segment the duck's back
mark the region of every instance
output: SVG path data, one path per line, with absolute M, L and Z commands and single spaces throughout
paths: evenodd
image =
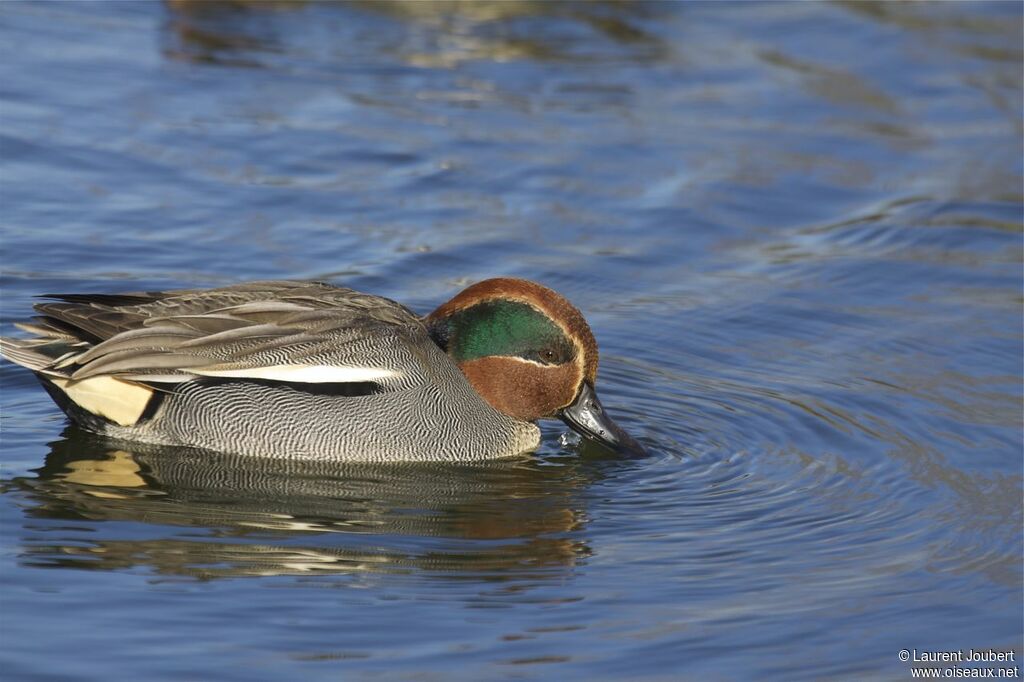
M 53 296 L 57 301 L 35 306 L 41 317 L 21 327 L 38 335 L 32 340 L 4 340 L 3 355 L 37 373 L 57 403 L 76 421 L 90 429 L 116 437 L 165 444 L 179 444 L 247 454 L 356 461 L 475 460 L 513 455 L 536 447 L 540 435 L 535 426 L 498 413 L 480 397 L 411 311 L 391 300 L 317 282 L 270 281 L 214 289 L 131 294 Z

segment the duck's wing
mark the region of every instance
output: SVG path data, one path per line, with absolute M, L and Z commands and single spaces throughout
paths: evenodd
M 425 356 L 433 344 L 418 316 L 392 300 L 315 282 L 259 282 L 218 289 L 111 295 L 50 296 L 58 301 L 36 305 L 40 317 L 21 327 L 38 335 L 36 339 L 5 343 L 4 352 L 10 359 L 47 375 L 78 381 L 104 376 L 146 383 L 175 383 L 202 377 L 215 377 L 322 384 L 372 382 L 384 390 L 405 388 L 430 379 L 430 367 Z

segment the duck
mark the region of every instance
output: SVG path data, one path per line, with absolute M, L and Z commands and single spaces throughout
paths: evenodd
M 37 317 L 15 325 L 32 337 L 0 339 L 0 356 L 33 372 L 57 405 L 80 427 L 111 438 L 166 446 L 183 446 L 234 454 L 354 462 L 479 461 L 520 456 L 536 451 L 542 439 L 537 420 L 559 418 L 582 437 L 623 455 L 643 455 L 643 447 L 608 416 L 595 392 L 599 348 L 582 312 L 554 290 L 527 279 L 500 277 L 473 283 L 423 318 L 394 300 L 319 281 L 257 281 L 216 288 L 127 293 L 43 295 L 47 301 L 34 305 Z

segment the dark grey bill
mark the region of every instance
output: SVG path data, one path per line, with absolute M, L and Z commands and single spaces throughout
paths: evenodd
M 646 452 L 640 444 L 616 424 L 605 411 L 592 386 L 585 381 L 580 392 L 572 404 L 562 409 L 558 416 L 575 431 L 585 437 L 596 441 L 621 454 L 637 457 L 646 456 Z

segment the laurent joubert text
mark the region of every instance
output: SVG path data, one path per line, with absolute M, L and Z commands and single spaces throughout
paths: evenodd
M 902 649 L 899 653 L 899 659 L 904 662 L 923 663 L 935 663 L 1012 662 L 1016 660 L 1014 651 L 997 651 L 993 649 L 975 650 L 977 649 L 935 651 L 912 649 Z M 973 668 L 949 667 L 943 668 L 915 667 L 911 668 L 912 677 L 935 678 L 1020 678 L 1020 669 L 1016 666 L 1010 667 L 985 667 Z
M 998 651 L 991 649 L 980 650 L 970 649 L 966 651 L 961 649 L 948 651 L 931 651 L 914 649 L 910 650 L 904 649 L 900 651 L 899 657 L 902 661 L 925 662 L 1000 662 L 1015 661 L 1015 651 Z

